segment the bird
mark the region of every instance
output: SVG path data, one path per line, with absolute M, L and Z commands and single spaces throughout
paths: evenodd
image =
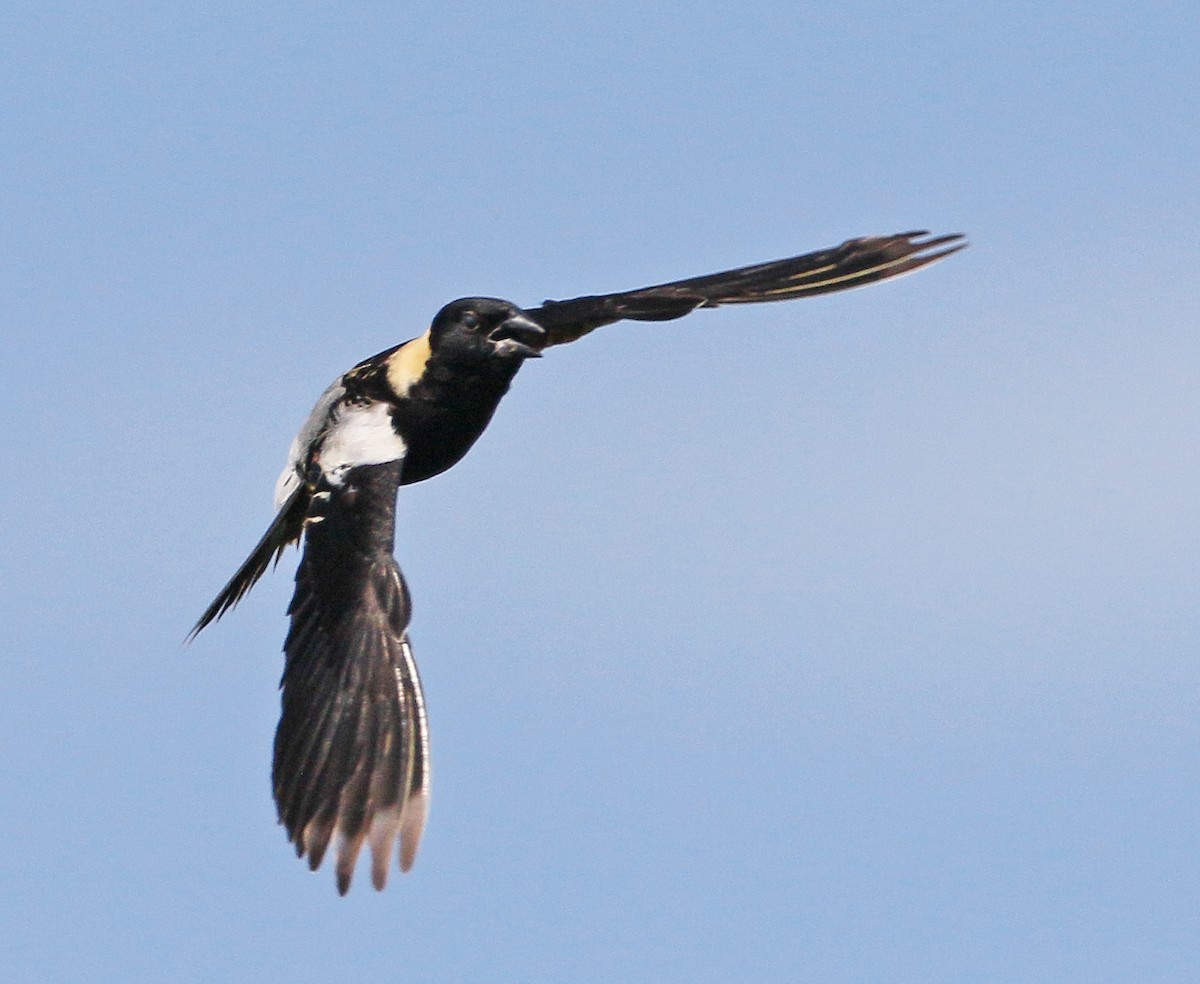
M 337 891 L 346 895 L 364 844 L 370 847 L 372 884 L 384 889 L 395 850 L 401 871 L 411 870 L 425 825 L 430 797 L 430 744 L 425 702 L 408 633 L 413 604 L 393 551 L 398 488 L 428 479 L 455 465 L 481 436 L 524 361 L 618 321 L 660 322 L 680 318 L 700 308 L 779 301 L 851 289 L 909 273 L 966 248 L 962 234 L 932 236 L 925 230 L 860 238 L 807 254 L 623 292 L 551 301 L 527 309 L 494 297 L 463 297 L 442 307 L 423 334 L 372 356 L 341 375 L 322 393 L 292 444 L 275 489 L 275 515 L 263 537 L 193 626 L 188 642 L 236 605 L 290 545 L 302 545 L 284 648 L 280 719 L 274 740 L 272 782 L 278 817 L 297 853 L 315 872 L 333 843 Z

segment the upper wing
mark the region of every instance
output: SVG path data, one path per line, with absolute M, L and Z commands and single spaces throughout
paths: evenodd
M 312 489 L 300 478 L 319 457 L 321 471 L 336 483 L 347 470 L 359 465 L 394 461 L 403 457 L 407 448 L 393 429 L 388 403 L 349 395 L 345 384 L 350 374 L 345 374 L 327 388 L 317 402 L 291 447 L 288 462 L 276 485 L 277 514 L 270 527 L 245 561 L 201 616 L 187 637 L 188 641 L 238 603 L 289 544 L 300 541 L 311 505 Z
M 427 811 L 429 784 L 428 734 L 421 688 L 406 633 L 411 611 L 408 592 L 392 554 L 396 498 L 402 460 L 350 468 L 337 485 L 323 481 L 314 495 L 306 526 L 304 550 L 289 611 L 291 626 L 285 645 L 286 663 L 282 681 L 282 714 L 275 741 L 273 784 L 280 819 L 300 856 L 307 855 L 311 869 L 319 867 L 332 839 L 336 842 L 338 891 L 346 893 L 364 840 L 371 846 L 373 884 L 380 890 L 385 885 L 393 844 L 399 840 L 401 869 L 407 870 L 413 862 Z
M 675 319 L 701 307 L 783 300 L 854 288 L 910 272 L 966 247 L 961 234 L 928 238 L 925 230 L 886 236 L 851 239 L 836 247 L 789 258 L 621 293 L 581 297 L 564 301 L 549 300 L 525 312 L 548 332 L 547 346 L 573 341 L 596 328 L 622 320 L 659 321 Z

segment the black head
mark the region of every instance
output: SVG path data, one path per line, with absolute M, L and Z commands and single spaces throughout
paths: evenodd
M 475 297 L 455 300 L 441 309 L 433 320 L 430 333 L 430 345 L 433 351 L 454 358 L 495 359 L 521 359 L 540 356 L 546 339 L 546 331 L 514 304 L 500 299 Z

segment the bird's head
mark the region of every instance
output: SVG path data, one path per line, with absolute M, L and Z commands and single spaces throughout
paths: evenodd
M 539 357 L 546 340 L 546 331 L 514 304 L 500 299 L 475 297 L 456 300 L 443 307 L 433 320 L 430 332 L 430 346 L 434 351 L 456 359 L 488 360 L 498 358 L 507 360 Z

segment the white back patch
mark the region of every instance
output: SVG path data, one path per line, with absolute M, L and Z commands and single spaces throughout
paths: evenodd
M 321 470 L 333 484 L 340 484 L 349 470 L 357 466 L 385 463 L 403 458 L 407 447 L 393 428 L 389 403 L 371 402 L 364 405 L 351 403 L 334 406 L 331 419 L 318 453 L 318 460 Z

